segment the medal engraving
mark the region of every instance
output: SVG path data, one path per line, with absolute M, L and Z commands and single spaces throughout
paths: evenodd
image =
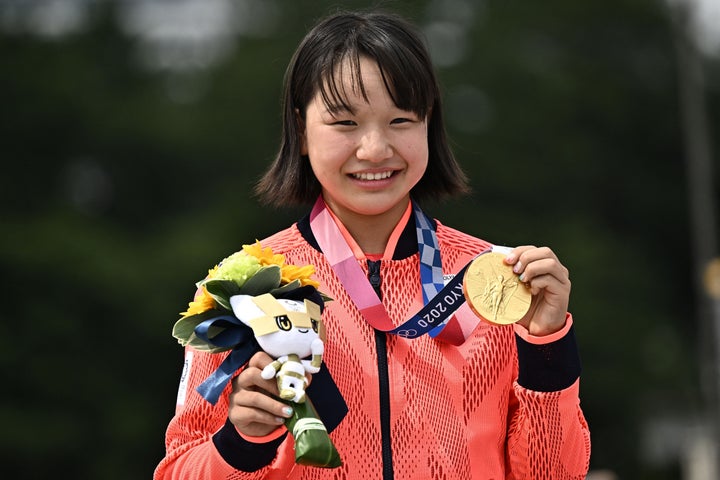
M 503 263 L 504 255 L 496 252 L 489 252 L 476 258 L 467 269 L 463 282 L 463 291 L 470 308 L 482 319 L 490 323 L 504 325 L 515 323 L 524 317 L 530 307 L 531 297 L 529 289 L 520 281 L 518 276 L 512 271 L 512 267 Z

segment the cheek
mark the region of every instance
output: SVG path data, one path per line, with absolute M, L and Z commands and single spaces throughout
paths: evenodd
M 330 138 L 326 137 L 321 141 L 316 141 L 311 137 L 308 141 L 308 154 L 313 170 L 318 171 L 331 169 L 335 170 L 343 163 L 353 155 L 353 144 L 343 137 Z
M 405 145 L 403 155 L 407 160 L 413 164 L 423 168 L 427 165 L 429 156 L 429 149 L 427 141 L 427 136 L 423 134 L 419 134 L 414 138 L 409 140 Z
M 309 160 L 310 166 L 317 179 L 321 181 L 326 177 L 328 173 L 331 169 L 327 161 L 324 160 L 323 156 L 316 153 L 314 154 L 311 149 L 309 156 Z

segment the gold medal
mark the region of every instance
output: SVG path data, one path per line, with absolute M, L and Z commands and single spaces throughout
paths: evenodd
M 495 252 L 490 252 L 481 255 L 472 261 L 465 274 L 463 281 L 463 290 L 467 301 L 472 310 L 482 319 L 490 323 L 505 325 L 515 323 L 524 317 L 528 311 L 531 303 L 531 294 L 529 290 L 512 270 L 511 266 L 504 263 L 505 255 Z

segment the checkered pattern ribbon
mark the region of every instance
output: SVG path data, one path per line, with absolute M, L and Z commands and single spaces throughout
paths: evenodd
M 436 235 L 428 218 L 420 208 L 413 202 L 413 209 L 415 218 L 420 258 L 420 270 L 422 285 L 422 290 L 424 303 L 427 304 L 444 286 L 441 257 Z

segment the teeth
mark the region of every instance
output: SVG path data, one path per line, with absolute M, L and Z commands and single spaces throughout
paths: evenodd
M 369 173 L 359 173 L 353 174 L 354 178 L 362 180 L 379 180 L 388 178 L 392 175 L 392 171 L 385 171 L 387 172 Z

